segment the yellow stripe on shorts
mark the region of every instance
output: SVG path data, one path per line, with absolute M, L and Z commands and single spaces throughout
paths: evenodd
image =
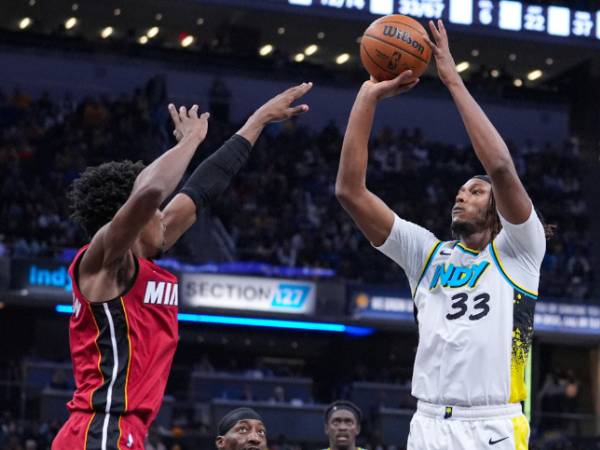
M 520 416 L 512 418 L 513 428 L 514 432 L 515 446 L 515 450 L 528 450 L 529 429 L 529 425 L 525 416 L 521 415 Z

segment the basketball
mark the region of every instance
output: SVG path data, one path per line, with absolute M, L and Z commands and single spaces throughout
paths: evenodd
M 431 49 L 422 36 L 427 31 L 418 21 L 403 15 L 395 14 L 380 18 L 371 23 L 362 36 L 360 47 L 361 62 L 370 75 L 379 81 L 392 79 L 402 72 L 409 69 L 413 71 L 413 78 L 417 78 L 425 72 L 431 57 Z

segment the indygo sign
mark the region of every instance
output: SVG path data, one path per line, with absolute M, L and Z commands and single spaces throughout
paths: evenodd
M 312 314 L 315 308 L 316 287 L 315 283 L 281 279 L 203 274 L 181 274 L 180 283 L 182 302 L 186 307 L 201 307 L 258 311 L 278 312 L 296 314 Z

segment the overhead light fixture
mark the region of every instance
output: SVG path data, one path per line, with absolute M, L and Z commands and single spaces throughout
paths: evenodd
M 158 35 L 159 31 L 159 27 L 158 26 L 154 26 L 147 30 L 146 36 L 151 39 Z
M 297 53 L 294 57 L 294 61 L 297 62 L 301 62 L 305 59 L 305 55 L 302 53 Z
M 545 61 L 545 63 L 549 66 L 553 65 L 554 61 L 553 58 L 547 58 Z
M 31 25 L 32 21 L 31 18 L 27 17 L 25 17 L 20 20 L 18 25 L 19 27 L 19 29 L 23 30 L 27 28 Z
M 77 24 L 78 22 L 77 18 L 73 17 L 71 17 L 66 20 L 64 25 L 67 30 L 74 28 Z
M 513 53 L 511 53 L 510 55 L 509 53 L 508 59 L 511 61 L 515 61 L 517 59 L 517 55 Z
M 121 14 L 121 9 L 119 8 L 117 8 L 113 10 L 113 14 L 116 16 L 122 15 Z
M 359 44 L 360 44 L 362 40 L 362 36 L 358 36 L 355 40 L 356 43 Z
M 491 76 L 494 78 L 498 78 L 500 75 L 500 71 L 497 69 L 492 69 L 490 72 Z
M 539 79 L 543 74 L 542 70 L 537 69 L 532 71 L 527 74 L 527 79 L 531 81 L 533 81 Z
M 138 40 L 138 41 L 140 44 L 145 45 L 148 41 L 148 37 L 144 35 L 145 36 L 141 36 Z
M 113 27 L 112 26 L 108 26 L 101 30 L 101 34 L 100 32 L 102 38 L 105 39 L 112 35 L 114 31 Z
M 189 47 L 190 46 L 194 43 L 195 39 L 194 36 L 190 35 L 187 35 L 181 39 L 180 40 L 180 45 L 185 48 Z
M 155 20 L 157 21 L 161 21 L 163 17 L 164 16 L 160 13 L 157 13 L 155 16 Z
M 204 18 L 200 17 L 196 20 L 196 24 L 199 26 L 203 25 L 204 23 Z
M 474 49 L 471 51 L 471 55 L 474 57 L 478 57 L 480 55 L 480 51 L 478 49 Z
M 516 78 L 513 82 L 513 85 L 516 87 L 521 87 L 523 86 L 523 82 L 520 78 Z
M 336 64 L 341 65 L 341 64 L 345 64 L 350 58 L 350 56 L 348 53 L 345 53 L 338 55 L 335 60 Z
M 79 5 L 76 3 L 75 2 L 72 6 L 72 11 L 77 11 L 79 9 Z
M 466 61 L 462 61 L 456 65 L 456 70 L 460 73 L 461 73 L 469 69 L 470 65 L 470 63 Z
M 36 0 L 29 0 L 29 6 L 35 6 L 36 2 Z
M 277 29 L 277 33 L 280 35 L 281 35 L 285 34 L 286 30 L 284 27 L 280 27 Z
M 318 48 L 319 47 L 315 44 L 312 44 L 305 48 L 304 53 L 306 56 L 310 56 L 317 52 Z
M 266 44 L 259 49 L 259 52 L 260 56 L 266 56 L 273 52 L 274 48 L 273 45 L 269 44 Z
M 323 32 L 318 32 L 317 35 L 317 39 L 321 40 L 325 38 L 325 33 Z

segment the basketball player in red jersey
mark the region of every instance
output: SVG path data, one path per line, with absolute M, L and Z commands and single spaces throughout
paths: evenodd
M 207 135 L 208 113 L 198 115 L 198 107 L 176 109 L 169 105 L 178 143 L 146 168 L 139 163 L 112 162 L 88 169 L 74 183 L 69 195 L 73 209 L 73 218 L 81 224 L 92 238 L 76 255 L 69 269 L 73 284 L 73 313 L 70 320 L 70 344 L 76 387 L 74 397 L 67 405 L 71 415 L 52 443 L 52 450 L 143 450 L 146 432 L 160 408 L 178 338 L 177 316 L 178 294 L 176 277 L 151 261 L 171 247 L 194 222 L 199 211 L 222 193 L 249 156 L 250 151 L 266 124 L 287 119 L 309 110 L 307 105 L 289 106 L 312 87 L 312 83 L 304 83 L 287 90 L 271 99 L 254 112 L 241 129 L 217 151 L 196 168 L 180 192 L 161 211 L 160 206 L 177 186 L 197 148 Z

